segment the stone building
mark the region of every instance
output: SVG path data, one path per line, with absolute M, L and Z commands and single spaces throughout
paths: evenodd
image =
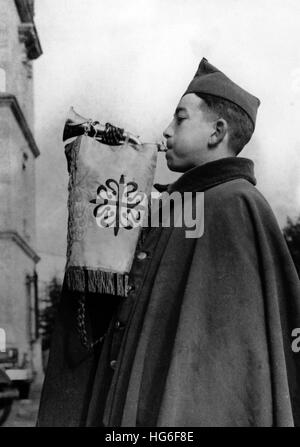
M 0 0 L 0 327 L 6 331 L 7 348 L 18 348 L 18 365 L 34 375 L 39 372 L 40 365 L 39 342 L 37 322 L 38 297 L 36 268 L 39 258 L 36 252 L 35 203 L 35 160 L 40 154 L 33 135 L 34 114 L 33 95 L 33 79 L 32 62 L 41 55 L 42 51 L 34 21 L 34 0 Z

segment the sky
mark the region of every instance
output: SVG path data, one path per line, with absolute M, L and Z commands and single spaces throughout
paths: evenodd
M 300 138 L 298 134 L 300 115 L 300 54 L 298 46 L 300 39 L 300 2 L 295 0 L 116 0 L 109 2 L 101 0 L 36 0 L 35 21 L 44 54 L 34 62 L 35 96 L 35 136 L 42 155 L 37 159 L 37 210 L 38 246 L 41 252 L 64 257 L 66 248 L 67 204 L 67 168 L 61 136 L 70 105 L 84 117 L 118 125 L 140 136 L 143 142 L 161 140 L 163 131 L 170 121 L 180 97 L 195 74 L 201 58 L 205 57 L 238 84 L 261 99 L 255 135 L 240 155 L 252 159 L 255 163 L 257 186 L 270 203 L 281 226 L 285 224 L 287 216 L 294 218 L 300 214 Z M 167 183 L 179 176 L 167 170 L 164 155 L 160 153 L 156 178 L 159 183 Z

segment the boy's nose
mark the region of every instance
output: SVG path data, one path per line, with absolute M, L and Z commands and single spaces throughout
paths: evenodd
M 173 132 L 172 128 L 172 124 L 171 122 L 165 130 L 164 129 L 163 136 L 166 138 L 170 138 L 172 136 Z

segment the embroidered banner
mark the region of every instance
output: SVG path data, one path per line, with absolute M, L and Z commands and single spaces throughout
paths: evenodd
M 116 146 L 110 146 L 84 135 L 77 138 L 65 148 L 69 171 L 68 224 L 66 273 L 70 280 L 70 272 L 76 270 L 76 275 L 72 274 L 72 288 L 80 291 L 86 282 L 83 277 L 85 269 L 89 271 L 89 290 L 102 291 L 109 293 L 116 293 L 116 287 L 122 289 L 121 281 L 110 275 L 114 273 L 123 275 L 130 271 L 137 243 L 142 226 L 144 198 L 149 198 L 154 179 L 157 157 L 157 144 L 124 144 Z M 98 273 L 107 271 L 108 275 Z

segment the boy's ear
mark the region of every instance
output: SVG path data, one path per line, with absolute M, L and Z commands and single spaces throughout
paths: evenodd
M 228 125 L 225 119 L 220 118 L 214 123 L 214 127 L 208 141 L 208 145 L 209 147 L 213 147 L 217 146 L 220 142 L 222 142 L 227 133 L 228 129 Z

